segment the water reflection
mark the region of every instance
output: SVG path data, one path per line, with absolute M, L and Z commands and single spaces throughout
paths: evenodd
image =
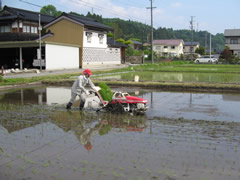
M 15 104 L 49 104 L 47 105 L 56 104 L 63 104 L 69 101 L 70 97 L 70 92 L 71 94 L 70 88 L 58 87 L 39 87 L 35 88 L 24 88 L 16 90 L 14 90 L 10 92 L 0 92 L 0 103 L 10 103 L 8 102 Z
M 155 90 L 154 91 L 135 88 L 122 88 L 121 91 L 126 91 L 135 96 L 138 96 L 148 100 L 148 104 L 147 104 L 149 108 L 146 113 L 147 117 L 161 116 L 165 116 L 171 118 L 177 118 L 181 117 L 189 119 L 196 119 L 228 121 L 239 121 L 240 111 L 236 108 L 240 106 L 240 94 L 222 94 L 204 93 L 182 92 L 163 92 Z M 23 104 L 43 104 L 52 105 L 57 104 L 65 107 L 66 102 L 68 102 L 71 93 L 69 87 L 39 87 L 37 88 L 31 88 L 21 89 L 9 92 L 0 92 L 0 103 Z

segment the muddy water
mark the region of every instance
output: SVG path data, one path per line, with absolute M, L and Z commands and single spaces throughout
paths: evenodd
M 76 104 L 72 111 L 66 111 L 64 107 L 69 98 L 70 88 L 48 87 L 40 87 L 42 88 L 22 89 L 10 92 L 1 92 L 0 97 L 0 179 L 170 179 L 191 180 L 216 179 L 220 180 L 240 178 L 240 125 L 238 119 L 239 113 L 235 106 L 239 107 L 239 94 L 214 94 L 192 93 L 149 91 L 140 91 L 136 89 L 127 90 L 134 95 L 145 98 L 149 101 L 149 109 L 144 116 L 132 116 L 128 114 L 108 114 L 103 112 L 99 113 L 92 111 L 79 112 Z

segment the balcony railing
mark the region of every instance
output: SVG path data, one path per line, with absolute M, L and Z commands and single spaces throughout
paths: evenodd
M 38 34 L 22 33 L 17 32 L 15 33 L 9 32 L 11 33 L 0 33 L 0 41 L 29 41 L 37 39 L 39 37 Z

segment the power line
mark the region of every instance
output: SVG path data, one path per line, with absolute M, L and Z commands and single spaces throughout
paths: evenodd
M 92 10 L 94 6 L 94 8 L 99 10 L 105 12 L 121 17 L 131 19 L 139 20 L 144 21 L 146 22 L 146 18 L 145 20 L 137 17 L 125 15 L 126 14 L 121 14 L 115 11 L 109 10 L 111 9 L 104 8 L 104 7 L 93 4 L 90 3 L 82 0 L 68 0 L 71 1 L 73 3 L 79 4 L 84 6 L 89 7 L 90 7 Z M 36 4 L 34 4 L 24 0 L 18 0 L 24 3 L 32 5 L 37 7 L 41 8 L 44 7 Z
M 31 3 L 23 0 L 18 0 L 27 4 L 28 4 L 38 7 L 42 8 L 42 6 Z
M 95 7 L 95 9 L 99 9 L 98 10 L 113 14 L 114 15 L 121 16 L 119 17 L 129 18 L 136 19 L 144 21 L 145 20 L 137 17 L 131 16 L 129 16 L 124 14 L 118 13 L 120 12 L 113 11 L 109 9 L 105 8 L 101 6 L 96 5 L 82 0 L 70 0 L 71 2 L 82 5 L 92 8 L 93 7 Z

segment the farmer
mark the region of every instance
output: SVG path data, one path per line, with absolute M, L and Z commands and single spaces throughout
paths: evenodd
M 89 151 L 92 149 L 91 138 L 93 136 L 99 133 L 99 132 L 103 126 L 104 124 L 108 124 L 108 121 L 106 120 L 99 120 L 99 123 L 93 127 L 84 127 L 84 124 L 82 122 L 80 123 L 75 127 L 74 126 L 74 131 L 77 138 L 81 144 L 83 144 L 85 149 Z
M 95 89 L 95 86 L 89 78 L 92 74 L 90 70 L 91 69 L 87 69 L 83 71 L 82 75 L 79 76 L 75 81 L 72 86 L 71 93 L 71 98 L 69 102 L 66 107 L 67 109 L 71 109 L 71 107 L 76 98 L 77 94 L 80 98 L 80 110 L 82 110 L 84 106 L 86 97 L 86 95 L 90 95 L 89 94 L 88 90 L 85 89 L 85 87 L 88 83 L 90 85 L 92 89 Z

